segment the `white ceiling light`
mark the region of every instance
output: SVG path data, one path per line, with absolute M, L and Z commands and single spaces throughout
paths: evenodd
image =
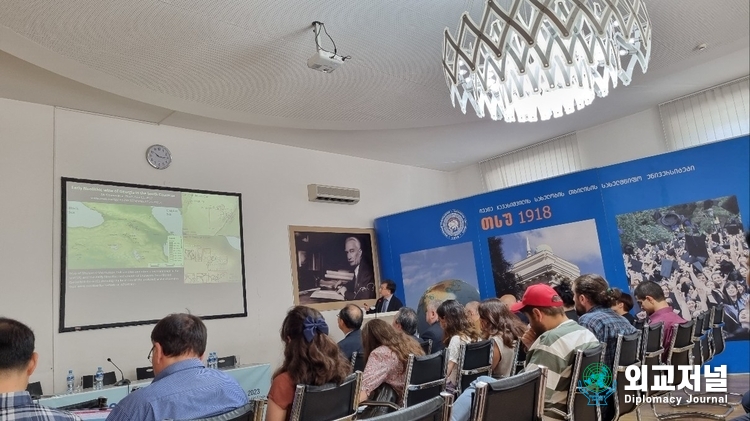
M 651 51 L 651 27 L 644 0 L 487 0 L 480 24 L 475 23 L 467 12 L 463 13 L 455 40 L 445 29 L 443 52 L 443 67 L 454 108 L 457 100 L 464 114 L 469 101 L 479 117 L 484 117 L 486 109 L 493 120 L 503 119 L 507 122 L 545 120 L 582 109 L 593 101 L 595 96 L 605 97 L 608 93 L 610 81 L 615 88 L 619 79 L 625 85 L 629 85 L 636 62 L 646 73 Z

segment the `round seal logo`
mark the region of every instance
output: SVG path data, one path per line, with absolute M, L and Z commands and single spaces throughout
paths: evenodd
M 449 240 L 455 240 L 461 237 L 466 232 L 467 221 L 464 215 L 460 210 L 452 209 L 445 213 L 442 217 L 440 223 L 442 232 Z

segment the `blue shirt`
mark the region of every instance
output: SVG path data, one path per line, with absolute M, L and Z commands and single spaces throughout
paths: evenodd
M 245 405 L 248 401 L 247 394 L 235 380 L 219 370 L 205 368 L 199 359 L 189 359 L 172 364 L 157 375 L 149 386 L 136 390 L 119 402 L 107 418 L 107 421 L 161 421 L 167 419 L 184 420 L 208 417 L 225 413 Z
M 617 314 L 610 308 L 599 306 L 595 306 L 583 315 L 579 316 L 578 323 L 582 326 L 590 330 L 602 344 L 606 344 L 604 355 L 604 363 L 611 368 L 613 367 L 618 335 L 628 335 L 636 332 L 636 328 L 625 318 Z
M 5 421 L 82 421 L 79 417 L 68 412 L 44 407 L 34 403 L 29 393 L 25 391 L 0 394 L 0 420 Z

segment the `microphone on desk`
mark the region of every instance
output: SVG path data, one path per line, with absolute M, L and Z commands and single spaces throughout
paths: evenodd
M 122 379 L 114 384 L 116 386 L 120 386 L 130 384 L 131 382 L 130 380 L 125 378 L 124 375 L 123 371 L 110 359 L 112 358 L 107 358 L 107 361 L 111 363 L 121 374 Z

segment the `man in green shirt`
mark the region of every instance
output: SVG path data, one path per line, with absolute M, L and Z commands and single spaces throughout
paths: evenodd
M 600 344 L 593 333 L 566 317 L 561 297 L 547 284 L 536 284 L 527 288 L 521 301 L 510 308 L 514 312 L 521 311 L 528 316 L 530 328 L 522 338 L 522 342 L 527 349 L 526 364 L 525 370 L 530 370 L 541 364 L 549 369 L 545 394 L 545 420 L 564 419 L 562 415 L 549 409 L 556 409 L 564 413 L 568 411 L 566 404 L 571 382 L 572 368 L 576 351 L 595 347 Z

